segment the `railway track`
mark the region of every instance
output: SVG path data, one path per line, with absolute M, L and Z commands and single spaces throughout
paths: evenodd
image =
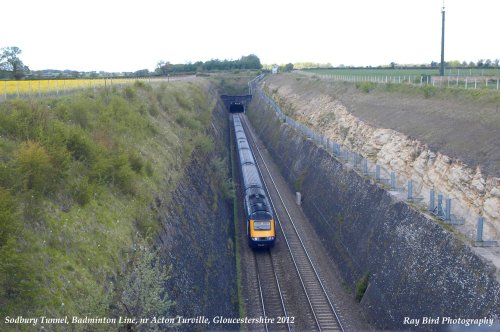
M 255 263 L 257 268 L 257 276 L 261 301 L 262 309 L 265 317 L 275 318 L 275 322 L 271 325 L 266 323 L 264 325 L 266 331 L 292 331 L 289 322 L 286 318 L 287 314 L 279 281 L 275 271 L 271 252 L 268 250 L 264 250 L 266 251 L 254 252 Z
M 246 129 L 247 136 L 254 152 L 255 159 L 259 165 L 259 169 L 271 201 L 281 233 L 287 247 L 304 293 L 307 299 L 308 305 L 312 313 L 315 326 L 309 328 L 321 331 L 344 331 L 335 307 L 328 294 L 299 233 L 292 217 L 275 182 L 267 165 L 257 144 L 253 133 L 250 129 L 244 116 L 241 116 L 242 122 Z M 264 299 L 267 295 L 266 293 L 261 293 L 261 299 L 265 307 Z M 285 302 L 282 307 L 285 308 Z M 277 281 L 278 276 L 275 275 Z

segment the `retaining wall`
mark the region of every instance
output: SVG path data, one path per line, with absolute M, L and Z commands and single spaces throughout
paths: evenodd
M 259 104 L 259 100 L 255 98 L 251 105 L 248 115 L 256 131 L 267 146 L 292 189 L 301 191 L 303 198 L 302 207 L 317 232 L 318 236 L 336 262 L 346 283 L 354 290 L 356 284 L 365 273 L 369 273 L 369 283 L 361 302 L 372 322 L 377 328 L 392 329 L 404 329 L 412 327 L 404 324 L 405 317 L 420 320 L 424 317 L 483 318 L 495 318 L 498 325 L 500 286 L 494 276 L 495 269 L 480 258 L 461 240 L 404 202 L 397 200 L 370 179 L 364 177 L 340 162 L 310 140 L 300 135 L 288 125 L 279 121 L 272 112 Z M 438 325 L 418 325 L 425 330 L 438 329 Z

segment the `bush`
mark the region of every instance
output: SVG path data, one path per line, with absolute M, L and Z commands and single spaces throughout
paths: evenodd
M 200 149 L 203 154 L 205 154 L 209 153 L 213 151 L 215 146 L 213 140 L 210 136 L 200 134 L 194 137 L 194 143 L 195 147 Z
M 95 144 L 88 134 L 78 127 L 74 127 L 69 130 L 68 136 L 66 139 L 66 146 L 68 150 L 71 154 L 74 159 L 78 161 L 83 161 L 89 163 L 95 158 Z
M 82 177 L 77 179 L 72 183 L 70 188 L 73 198 L 80 206 L 84 206 L 90 202 L 94 194 L 94 185 L 90 184 L 87 177 Z
M 166 316 L 171 308 L 174 304 L 169 298 L 165 290 L 165 285 L 169 278 L 170 267 L 167 267 L 159 261 L 159 253 L 150 249 L 143 245 L 136 255 L 130 272 L 122 284 L 123 289 L 119 303 L 123 304 L 119 310 L 122 315 L 138 317 Z M 146 330 L 157 329 L 158 325 L 150 323 L 142 326 L 141 330 Z
M 130 86 L 128 86 L 124 89 L 123 93 L 126 99 L 131 100 L 135 99 L 136 95 L 136 91 Z
M 7 241 L 7 239 L 13 235 L 18 230 L 18 226 L 16 208 L 15 202 L 13 198 L 8 191 L 0 187 L 0 246 L 4 245 Z
M 356 88 L 361 90 L 362 91 L 366 93 L 368 93 L 374 89 L 376 85 L 375 83 L 366 81 L 362 81 L 364 82 L 357 82 L 356 84 Z
M 422 90 L 425 98 L 429 98 L 433 96 L 435 96 L 437 91 L 435 87 L 430 85 L 424 85 L 426 86 L 422 87 Z
M 144 163 L 140 155 L 136 153 L 130 153 L 128 158 L 129 158 L 130 167 L 135 173 L 140 174 L 144 166 Z
M 39 143 L 31 141 L 22 142 L 16 153 L 16 170 L 20 177 L 23 189 L 29 190 L 33 190 L 40 193 L 46 192 L 49 188 L 54 179 L 52 179 L 52 166 L 49 155 L 44 147 L 42 147 Z
M 369 273 L 365 273 L 358 281 L 356 285 L 356 294 L 355 296 L 357 301 L 360 302 L 362 299 L 367 288 L 368 284 L 369 277 Z

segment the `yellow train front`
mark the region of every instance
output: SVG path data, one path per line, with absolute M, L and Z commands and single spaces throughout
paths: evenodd
M 247 229 L 247 235 L 250 247 L 257 248 L 272 247 L 276 239 L 276 232 L 274 216 L 257 167 L 239 116 L 240 115 L 232 115 L 236 140 L 236 144 L 239 160 L 239 167 L 241 176 L 244 195 L 244 206 Z

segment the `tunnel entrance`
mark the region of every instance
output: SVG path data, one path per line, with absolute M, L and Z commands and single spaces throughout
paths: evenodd
M 232 113 L 243 113 L 245 110 L 245 106 L 244 108 L 243 104 L 235 103 L 234 104 L 230 104 L 229 112 Z
M 220 96 L 225 105 L 227 110 L 231 113 L 244 113 L 246 110 L 247 106 L 250 102 L 252 98 L 252 95 L 222 95 Z

